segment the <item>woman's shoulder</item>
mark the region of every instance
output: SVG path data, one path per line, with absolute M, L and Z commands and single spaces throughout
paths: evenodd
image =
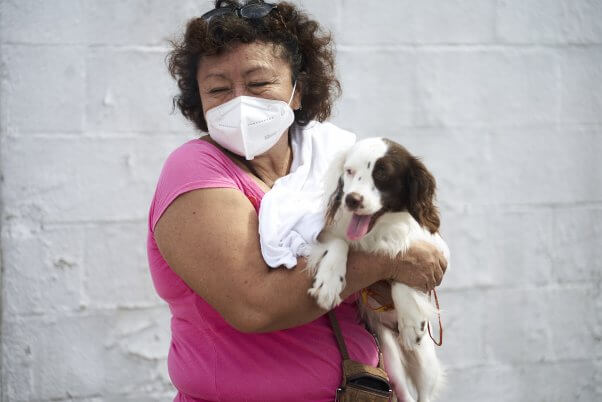
M 165 164 L 176 163 L 180 161 L 193 159 L 194 160 L 222 160 L 227 157 L 217 147 L 204 137 L 198 138 L 192 139 L 180 145 L 171 152 L 167 158 Z
M 201 138 L 197 138 L 184 143 L 171 152 L 165 161 L 160 175 L 157 187 L 158 192 L 171 193 L 186 188 L 197 187 L 236 187 L 237 173 L 229 159 L 216 146 Z
M 175 178 L 204 178 L 212 176 L 218 176 L 222 177 L 227 176 L 231 177 L 236 176 L 237 171 L 233 168 L 233 164 L 229 159 L 219 148 L 203 138 L 197 138 L 186 142 L 179 146 L 170 153 L 166 159 L 162 169 L 161 176 Z
M 186 142 L 178 147 L 169 154 L 163 165 L 157 184 L 151 207 L 151 227 L 153 228 L 161 215 L 174 199 L 180 195 L 193 190 L 208 188 L 223 188 L 246 189 L 245 184 L 231 161 L 215 146 L 205 140 L 198 138 Z

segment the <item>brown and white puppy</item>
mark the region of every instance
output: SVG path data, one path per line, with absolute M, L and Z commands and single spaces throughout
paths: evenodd
M 332 164 L 325 181 L 325 193 L 330 195 L 326 203 L 326 223 L 309 258 L 309 267 L 314 271 L 314 283 L 309 292 L 323 308 L 329 310 L 341 302 L 340 294 L 344 287 L 348 251 L 350 247 L 394 257 L 407 251 L 413 241 L 422 240 L 432 242 L 445 251 L 447 247 L 438 234 L 439 222 L 438 211 L 434 203 L 436 182 L 422 162 L 397 143 L 383 138 L 370 138 L 359 141 Z M 424 294 L 400 283 L 392 283 L 391 289 L 395 310 L 377 313 L 367 306 L 362 308 L 368 323 L 380 338 L 387 371 L 399 401 L 413 401 L 409 391 L 409 382 L 416 391 L 418 401 L 424 402 L 432 400 L 442 385 L 444 372 L 435 354 L 433 342 L 426 335 L 427 323 L 437 311 Z

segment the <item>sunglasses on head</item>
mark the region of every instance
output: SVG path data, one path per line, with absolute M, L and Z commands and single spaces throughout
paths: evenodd
M 234 14 L 240 18 L 251 19 L 256 19 L 264 17 L 269 14 L 272 10 L 276 8 L 276 4 L 268 3 L 256 3 L 252 4 L 248 4 L 241 7 L 233 7 L 231 6 L 221 7 L 211 10 L 199 17 L 207 22 L 212 19 L 212 18 L 229 14 Z

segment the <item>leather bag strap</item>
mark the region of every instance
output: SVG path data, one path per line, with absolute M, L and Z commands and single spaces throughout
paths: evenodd
M 344 339 L 342 335 L 338 321 L 332 309 L 328 314 L 330 321 L 331 326 L 332 326 L 341 356 L 343 357 L 343 361 L 349 360 L 349 356 Z M 343 363 L 343 371 L 342 375 L 343 379 L 342 384 L 343 388 L 346 384 L 347 378 L 345 370 L 345 366 Z
M 332 310 L 328 312 L 328 314 L 330 321 L 331 326 L 332 326 L 341 356 L 343 357 L 343 360 L 350 360 L 350 359 L 342 333 L 336 316 Z M 372 334 L 374 338 L 378 350 L 379 360 L 377 368 L 384 370 L 383 357 L 379 342 L 376 335 Z
M 328 312 L 329 319 L 335 335 L 339 349 L 344 360 L 349 359 L 349 356 L 344 339 L 342 335 L 338 321 L 333 311 L 332 310 Z

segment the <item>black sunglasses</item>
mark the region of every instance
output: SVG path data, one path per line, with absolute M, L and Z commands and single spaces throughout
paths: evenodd
M 200 18 L 208 22 L 213 18 L 216 17 L 228 14 L 234 14 L 241 18 L 250 19 L 256 19 L 264 17 L 270 13 L 273 9 L 277 8 L 276 4 L 268 3 L 253 3 L 255 4 L 250 4 L 240 7 L 233 7 L 229 6 L 217 8 L 203 14 Z

